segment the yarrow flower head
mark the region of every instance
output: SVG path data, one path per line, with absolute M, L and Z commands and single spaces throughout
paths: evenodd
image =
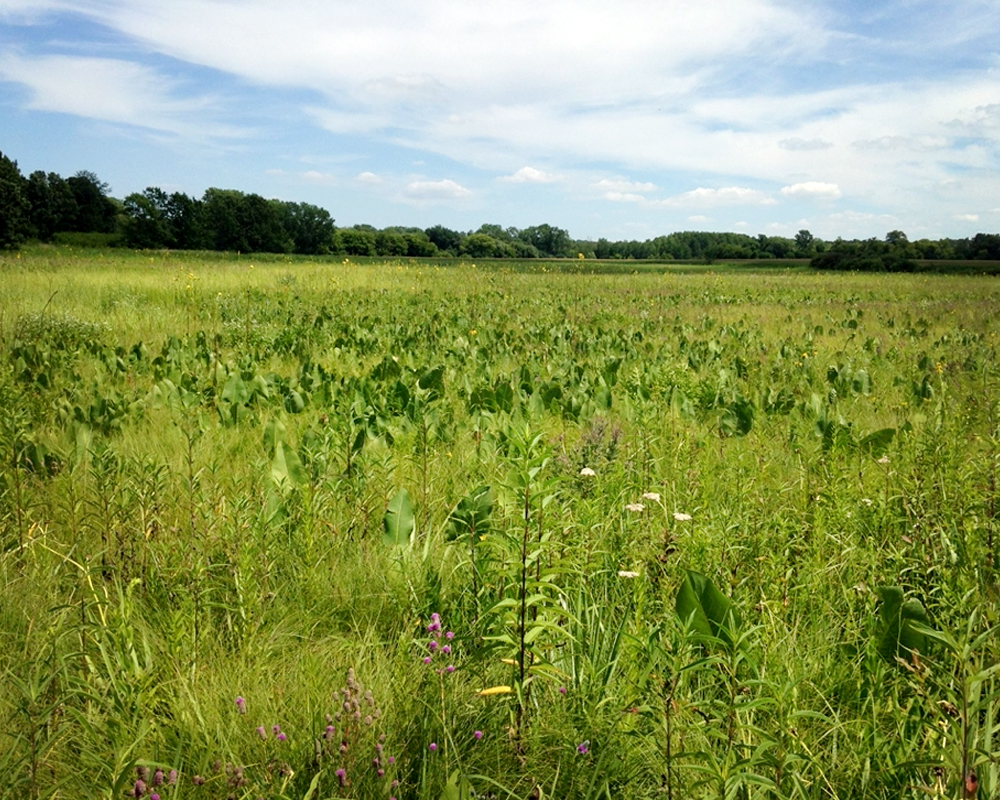
M 584 477 L 595 477 L 596 473 L 591 467 L 585 467 L 580 470 L 579 476 Z
M 645 505 L 641 503 L 630 503 L 625 505 L 625 510 L 632 512 L 641 512 L 645 510 Z
M 681 512 L 674 512 L 673 517 L 675 520 L 680 522 L 692 520 L 692 516 L 689 514 Z
M 660 502 L 660 497 L 659 493 L 653 492 L 645 492 L 640 496 L 644 499 L 648 500 L 652 502 Z

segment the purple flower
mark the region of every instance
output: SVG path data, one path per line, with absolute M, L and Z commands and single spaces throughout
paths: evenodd
M 427 664 L 428 664 L 432 663 L 432 659 L 430 656 L 426 656 L 422 659 L 422 663 Z
M 437 742 L 433 742 L 429 744 L 429 750 L 432 752 L 436 752 L 438 748 Z
M 395 758 L 394 756 L 390 756 L 387 759 L 387 763 L 392 766 L 395 762 Z
M 287 737 L 284 732 L 279 732 L 276 737 L 278 741 L 285 742 Z
M 474 731 L 473 736 L 475 740 L 479 740 L 483 737 L 483 732 L 481 730 L 478 730 Z
M 236 696 L 235 702 L 237 709 L 240 714 L 246 714 L 246 708 L 245 699 L 241 696 Z
M 446 672 L 450 674 L 454 672 L 455 670 L 455 666 L 453 665 L 448 665 L 445 669 Z
M 150 795 L 150 800 L 160 800 L 160 796 L 158 793 L 154 792 Z
M 266 730 L 263 726 L 259 726 L 255 729 L 258 735 L 262 740 L 266 740 L 267 736 Z
M 438 642 L 434 640 L 431 640 L 428 644 L 428 649 L 433 652 L 434 651 L 438 648 Z
M 275 735 L 278 735 L 280 732 L 280 728 L 279 724 L 275 724 L 272 726 L 272 730 Z
M 178 773 L 176 769 L 171 769 L 168 774 L 167 781 L 168 785 L 175 785 L 177 781 L 178 777 Z
M 346 772 L 342 767 L 336 770 L 335 774 L 341 787 L 346 786 Z
M 453 631 L 447 631 L 445 634 L 445 638 L 448 640 L 453 640 L 454 636 L 455 635 Z
M 558 688 L 558 692 L 562 695 L 566 695 L 567 691 L 566 687 L 565 686 L 561 686 Z
M 577 745 L 577 750 L 578 754 L 586 754 L 589 752 L 589 748 L 590 742 L 587 740 Z
M 152 778 L 152 785 L 157 786 L 162 785 L 164 781 L 164 774 L 161 768 L 157 768 L 154 772 Z
M 441 649 L 442 653 L 446 654 L 446 655 L 451 653 L 451 647 L 448 645 L 443 645 Z
M 135 798 L 139 798 L 143 797 L 146 791 L 146 783 L 141 779 L 136 779 L 133 790 L 133 795 Z

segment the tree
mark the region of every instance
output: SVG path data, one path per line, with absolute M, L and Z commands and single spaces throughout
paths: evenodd
M 463 235 L 457 231 L 451 230 L 441 225 L 437 225 L 433 227 L 426 229 L 425 233 L 430 241 L 441 251 L 448 251 L 453 255 L 457 255 L 461 248 Z
M 109 233 L 114 231 L 117 208 L 108 196 L 110 187 L 92 172 L 80 171 L 66 181 L 75 199 L 77 213 L 72 229 L 81 232 L 92 232 Z
M 810 231 L 803 229 L 795 235 L 795 245 L 797 254 L 801 257 L 806 257 L 812 255 L 815 251 L 814 238 Z
M 520 231 L 517 238 L 535 247 L 540 255 L 551 257 L 567 257 L 572 255 L 572 241 L 567 231 L 547 224 L 536 225 Z
M 28 236 L 30 207 L 25 191 L 25 182 L 15 161 L 10 160 L 0 152 L 0 249 L 17 247 Z
M 171 237 L 167 214 L 169 199 L 164 191 L 155 187 L 148 187 L 142 194 L 134 193 L 127 196 L 124 202 L 125 220 L 123 224 L 123 236 L 127 246 L 140 249 L 156 249 L 168 246 Z
M 329 253 L 333 247 L 333 239 L 335 232 L 334 221 L 327 210 L 307 203 L 286 202 L 281 204 L 281 222 L 286 235 L 292 243 L 293 252 L 310 255 L 321 255 Z
M 377 255 L 384 256 L 406 256 L 408 249 L 408 245 L 406 239 L 403 234 L 389 231 L 382 231 L 375 234 L 375 245 Z
M 376 256 L 375 234 L 370 231 L 352 228 L 338 230 L 336 236 L 337 250 L 349 255 L 362 256 Z

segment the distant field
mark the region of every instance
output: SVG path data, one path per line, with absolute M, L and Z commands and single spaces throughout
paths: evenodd
M 796 262 L 705 264 L 366 261 L 38 247 L 0 255 L 0 716 L 0 798 L 106 797 L 217 798 L 959 798 L 976 775 L 978 798 L 1000 794 L 1000 644 L 997 640 L 1000 435 L 999 283 L 989 276 L 817 273 Z

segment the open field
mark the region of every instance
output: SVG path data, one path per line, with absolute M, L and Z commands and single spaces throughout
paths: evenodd
M 880 275 L 687 265 L 655 273 L 571 275 L 533 265 L 475 266 L 41 249 L 0 255 L 0 798 L 347 798 L 992 798 L 1000 794 L 1000 644 L 997 640 L 1000 434 L 999 282 L 976 276 Z

